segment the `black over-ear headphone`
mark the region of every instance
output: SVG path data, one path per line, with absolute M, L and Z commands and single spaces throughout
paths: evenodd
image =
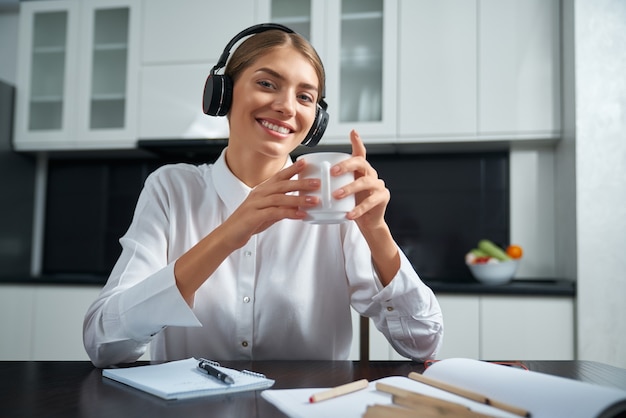
M 281 30 L 288 33 L 294 33 L 293 30 L 283 25 L 271 23 L 265 23 L 252 26 L 240 32 L 227 44 L 216 65 L 212 68 L 206 81 L 203 96 L 203 110 L 205 114 L 213 116 L 225 116 L 230 109 L 232 101 L 233 82 L 229 76 L 216 74 L 217 71 L 226 66 L 226 63 L 232 48 L 237 42 L 247 36 L 260 33 L 269 30 Z M 311 128 L 302 142 L 302 144 L 310 147 L 317 145 L 324 133 L 328 124 L 329 116 L 326 110 L 328 106 L 324 100 L 324 94 L 322 91 L 322 97 L 317 104 L 315 119 Z

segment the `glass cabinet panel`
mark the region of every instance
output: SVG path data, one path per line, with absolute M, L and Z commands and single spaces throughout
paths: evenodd
M 266 11 L 270 20 L 290 26 L 309 38 L 323 60 L 326 72 L 326 100 L 329 104 L 330 121 L 323 140 L 329 143 L 344 144 L 349 142 L 350 129 L 356 129 L 371 141 L 386 142 L 394 137 L 397 129 L 396 112 L 397 66 L 398 36 L 397 31 L 398 13 L 398 0 L 257 0 L 261 2 L 260 11 Z
M 311 32 L 311 0 L 272 0 L 271 5 L 271 13 L 272 21 L 287 26 L 300 34 L 310 40 Z
M 34 28 L 32 50 L 32 64 L 30 86 L 28 129 L 33 131 L 42 130 L 62 130 L 64 95 L 64 85 L 66 54 L 68 13 L 63 11 L 54 12 L 41 12 L 34 15 Z
M 90 102 L 89 125 L 90 129 L 106 129 L 123 128 L 125 124 L 126 88 L 127 78 L 128 43 L 129 17 L 129 8 L 103 9 L 95 11 L 94 26 L 92 68 L 92 78 Z
M 340 78 L 340 96 L 342 100 L 342 106 L 340 112 L 340 122 L 360 122 L 381 121 L 382 114 L 383 54 L 383 0 L 343 0 L 341 6 L 341 30 L 340 35 L 341 55 Z

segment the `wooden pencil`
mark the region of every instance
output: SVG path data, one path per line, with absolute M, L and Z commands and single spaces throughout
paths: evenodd
M 529 417 L 531 416 L 530 412 L 522 408 L 499 401 L 495 400 L 484 395 L 437 380 L 427 377 L 415 372 L 411 372 L 408 377 L 411 379 L 428 385 L 457 395 L 480 403 L 486 404 L 499 409 L 524 417 Z
M 393 395 L 393 404 L 413 410 L 418 411 L 422 414 L 426 414 L 439 417 L 458 418 L 493 418 L 493 416 L 487 415 L 473 411 L 468 408 L 458 408 L 457 404 L 452 403 L 452 405 L 443 405 L 436 403 L 432 403 L 431 400 L 439 399 L 426 396 L 421 399 L 414 397 L 406 397 Z
M 471 410 L 469 408 L 463 405 L 449 401 L 421 394 L 384 383 L 378 382 L 376 385 L 376 389 L 383 392 L 393 395 L 395 397 L 413 400 L 417 403 L 421 403 L 423 405 L 429 405 L 435 407 L 443 408 L 461 413 Z
M 417 409 L 424 413 L 428 413 L 432 415 L 464 418 L 467 417 L 476 418 L 486 416 L 473 411 L 466 406 L 453 402 L 433 397 L 404 389 L 391 385 L 380 382 L 376 384 L 376 389 L 383 392 L 388 393 L 393 395 L 392 401 L 395 404 L 412 409 Z
M 366 378 L 356 381 L 335 387 L 331 389 L 317 393 L 313 395 L 308 399 L 310 403 L 318 402 L 334 398 L 367 388 L 369 383 Z

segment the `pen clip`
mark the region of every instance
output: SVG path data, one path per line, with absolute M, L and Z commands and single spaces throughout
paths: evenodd
M 220 367 L 220 363 L 216 362 L 217 361 L 210 360 L 203 358 L 197 358 L 195 359 L 199 361 L 199 365 L 200 367 L 205 364 L 206 364 L 210 365 L 214 367 Z

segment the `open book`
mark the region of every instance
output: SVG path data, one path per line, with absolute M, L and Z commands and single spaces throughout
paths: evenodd
M 460 388 L 479 393 L 494 400 L 521 408 L 529 412 L 532 418 L 552 418 L 557 417 L 580 418 L 602 418 L 615 417 L 626 411 L 626 391 L 520 369 L 469 359 L 447 359 L 435 363 L 424 372 L 425 376 Z M 393 376 L 371 382 L 366 389 L 317 403 L 310 403 L 309 399 L 314 393 L 324 390 L 319 388 L 276 390 L 265 390 L 261 395 L 290 417 L 301 417 L 340 416 L 344 418 L 361 418 L 366 413 L 368 406 L 379 405 L 391 405 L 392 395 L 376 389 L 376 383 L 382 383 L 432 397 L 445 400 L 463 405 L 475 412 L 496 417 L 520 417 L 512 413 L 450 393 L 402 376 Z
M 164 399 L 180 399 L 247 391 L 269 388 L 274 384 L 274 380 L 267 378 L 261 374 L 248 371 L 240 371 L 220 366 L 216 363 L 214 367 L 234 380 L 233 384 L 226 384 L 210 376 L 198 368 L 199 360 L 192 358 L 184 360 L 174 361 L 161 364 L 113 369 L 106 369 L 102 371 L 103 376 L 149 393 Z

